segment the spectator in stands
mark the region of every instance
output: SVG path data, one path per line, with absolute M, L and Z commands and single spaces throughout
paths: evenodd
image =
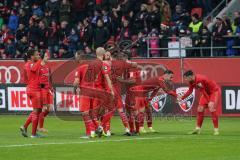
M 226 30 L 232 30 L 231 21 L 229 17 L 225 14 L 223 14 L 222 18 L 223 22 L 226 27 Z
M 159 32 L 161 21 L 161 17 L 160 10 L 159 6 L 155 5 L 153 5 L 152 10 L 151 8 L 146 18 L 147 27 L 148 31 L 151 31 L 153 29 L 157 29 Z
M 28 36 L 29 40 L 28 38 L 29 42 L 33 42 L 34 44 L 38 44 L 38 40 L 39 32 L 37 24 L 37 20 L 33 18 L 32 17 L 29 21 Z
M 155 29 L 153 29 L 150 34 L 149 37 L 150 35 L 149 44 L 149 48 L 151 49 L 150 52 L 150 56 L 153 57 L 160 57 L 159 50 L 158 51 L 159 47 L 159 42 L 158 31 Z
M 19 24 L 24 24 L 27 28 L 29 20 L 29 16 L 27 15 L 25 10 L 22 8 L 19 10 Z
M 210 48 L 204 48 L 205 47 L 211 47 L 211 34 L 207 27 L 208 26 L 205 26 L 200 30 L 199 35 L 200 33 L 199 39 L 200 47 L 204 47 L 203 48 L 202 50 L 201 48 L 201 56 L 205 57 L 209 57 L 211 56 L 211 52 Z
M 137 49 L 137 56 L 140 57 L 147 57 L 147 42 L 145 36 L 146 36 L 144 30 L 143 30 L 139 32 L 138 35 L 138 40 L 136 45 Z
M 147 10 L 147 6 L 146 4 L 142 4 L 139 12 L 135 15 L 134 22 L 134 27 L 137 31 L 141 31 L 145 29 L 146 27 L 146 18 L 148 13 Z
M 192 37 L 192 41 L 193 47 L 200 47 L 199 35 L 199 31 L 202 29 L 203 25 L 202 21 L 200 19 L 198 14 L 193 14 L 192 17 L 192 21 L 189 25 L 189 28 L 192 34 L 191 37 Z M 192 52 L 192 56 L 199 57 L 200 55 L 200 50 L 198 49 L 194 49 Z
M 51 24 L 51 25 L 48 30 L 48 49 L 51 54 L 52 56 L 53 54 L 54 53 L 58 53 L 59 45 L 59 29 L 57 25 L 56 21 L 52 21 Z
M 32 8 L 32 12 L 34 16 L 35 15 L 39 17 L 41 17 L 45 14 L 44 13 L 37 3 L 34 3 Z
M 94 44 L 94 48 L 97 48 L 104 45 L 108 40 L 110 36 L 108 28 L 104 26 L 104 23 L 102 19 L 98 19 L 97 23 L 97 27 L 94 30 L 93 36 Z
M 129 26 L 129 20 L 128 19 L 124 19 L 122 23 L 123 23 L 123 27 L 120 32 L 119 37 L 119 41 L 126 40 L 131 40 L 132 32 L 130 27 Z
M 86 46 L 92 47 L 93 35 L 93 29 L 89 22 L 89 19 L 87 18 L 85 18 L 83 22 L 84 26 L 83 41 L 83 45 Z
M 44 47 L 45 49 L 48 44 L 48 37 L 49 33 L 47 28 L 44 22 L 45 21 L 40 21 L 38 26 L 39 28 L 39 45 L 44 46 L 46 47 Z
M 223 37 L 223 36 L 227 34 L 226 33 L 227 29 L 224 23 L 223 24 L 223 20 L 219 17 L 216 18 L 216 23 L 213 27 L 213 43 L 214 47 L 224 47 L 225 45 L 225 41 Z M 214 49 L 213 54 L 215 56 L 224 56 L 225 50 L 226 49 Z
M 78 47 L 79 37 L 76 32 L 75 29 L 72 29 L 69 36 L 68 37 L 68 52 L 73 56 L 76 51 L 77 51 Z
M 13 39 L 9 38 L 7 41 L 6 45 L 5 46 L 5 52 L 8 58 L 15 58 L 16 52 L 16 50 L 15 43 Z
M 70 20 L 71 6 L 69 2 L 69 0 L 62 0 L 60 4 L 59 13 L 59 20 L 60 22 L 64 21 L 68 21 Z
M 17 15 L 17 11 L 16 10 L 12 10 L 11 12 L 11 16 L 9 18 L 8 23 L 8 27 L 12 33 L 15 33 L 17 30 L 19 21 L 19 17 Z
M 28 49 L 28 41 L 27 36 L 23 36 L 17 43 L 16 54 L 17 57 L 15 58 L 23 58 L 24 53 L 26 53 Z
M 66 49 L 68 45 L 68 41 L 67 38 L 70 32 L 70 30 L 67 22 L 66 21 L 62 21 L 60 25 L 59 32 L 59 43 L 60 47 Z
M 235 11 L 233 14 L 233 23 L 231 24 L 233 32 L 234 33 L 236 33 L 237 25 L 236 23 L 240 17 L 240 12 L 239 11 Z
M 226 39 L 226 43 L 227 47 L 226 54 L 228 56 L 235 56 L 236 54 L 236 49 L 233 48 L 234 45 L 235 47 L 235 39 L 231 36 L 233 35 L 232 30 L 227 30 L 227 33 L 228 37 Z
M 170 26 L 171 22 L 171 11 L 169 3 L 165 0 L 162 1 L 160 12 L 161 11 L 162 12 L 161 15 L 162 15 L 161 18 L 162 23 L 167 25 Z
M 175 10 L 175 12 L 172 17 L 172 22 L 174 23 L 173 30 L 175 30 L 180 31 L 178 30 L 183 29 L 187 27 L 191 21 L 191 19 L 189 13 L 184 10 L 183 10 L 181 5 L 176 5 Z M 175 28 L 176 26 L 176 30 Z
M 0 27 L 1 29 L 4 23 L 4 20 L 1 13 L 0 14 Z
M 50 19 L 51 22 L 53 20 L 57 22 L 59 21 L 59 8 L 60 4 L 59 0 L 47 0 L 45 6 L 46 6 L 46 10 Z
M 28 31 L 25 26 L 24 24 L 20 23 L 16 33 L 16 39 L 17 41 L 21 40 L 23 36 L 27 36 L 28 32 Z

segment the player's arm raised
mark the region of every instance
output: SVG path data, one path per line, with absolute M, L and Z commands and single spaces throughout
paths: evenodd
M 190 85 L 188 91 L 180 98 L 183 100 L 189 96 L 193 91 L 194 88 L 193 85 Z

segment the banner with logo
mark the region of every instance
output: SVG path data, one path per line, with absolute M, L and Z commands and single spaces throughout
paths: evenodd
M 182 73 L 187 70 L 191 69 L 196 73 L 205 75 L 210 79 L 215 80 L 222 88 L 222 102 L 220 102 L 221 108 L 220 114 L 230 116 L 240 116 L 239 109 L 239 93 L 238 88 L 240 85 L 240 76 L 239 72 L 240 62 L 240 58 L 189 58 L 179 59 L 176 58 L 172 59 L 137 59 L 133 61 L 138 62 L 138 67 L 140 70 L 141 79 L 144 80 L 154 77 L 161 76 L 166 69 L 171 69 L 174 73 L 174 84 L 181 84 L 175 86 L 179 94 L 186 91 L 186 88 L 178 89 L 178 87 L 186 87 L 186 83 L 182 83 Z M 13 112 L 18 111 L 31 111 L 31 101 L 27 98 L 25 88 L 20 86 L 12 86 L 16 84 L 24 84 L 24 79 L 23 75 L 24 62 L 19 60 L 0 60 L 0 112 L 7 111 Z M 187 114 L 192 113 L 190 114 L 195 115 L 200 92 L 196 91 L 186 99 L 188 100 L 177 103 L 170 95 L 160 95 L 154 99 L 152 103 L 153 109 L 158 113 Z M 56 85 L 71 85 L 74 79 L 74 75 L 78 65 L 74 60 L 55 60 L 49 62 L 53 78 L 53 83 Z M 56 108 L 60 111 L 68 110 L 71 111 L 78 111 L 79 107 L 77 103 L 78 98 L 72 93 L 72 89 L 61 90 L 61 87 L 57 87 L 55 95 L 56 97 L 55 105 L 59 105 Z
M 240 86 L 223 86 L 222 89 L 222 113 L 228 115 L 235 115 L 239 114 L 240 116 Z
M 31 111 L 32 109 L 31 102 L 27 95 L 26 91 L 26 87 L 7 87 L 7 93 L 8 99 L 7 97 L 8 105 L 8 111 Z
M 74 94 L 74 88 L 72 87 L 56 87 L 55 90 L 55 95 L 56 99 L 55 104 L 55 111 L 79 111 L 79 96 Z
M 0 89 L 0 109 L 5 109 L 6 107 L 6 100 L 5 89 L 1 88 Z

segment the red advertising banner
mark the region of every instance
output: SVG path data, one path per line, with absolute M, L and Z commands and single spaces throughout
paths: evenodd
M 149 78 L 163 75 L 164 70 L 169 69 L 174 71 L 174 82 L 178 84 L 182 84 L 182 72 L 191 69 L 196 73 L 205 75 L 211 79 L 216 81 L 222 88 L 222 102 L 220 104 L 221 111 L 219 112 L 223 115 L 232 116 L 240 116 L 240 93 L 239 89 L 240 83 L 240 58 L 187 58 L 183 59 L 137 59 L 133 61 L 138 62 L 138 67 L 141 71 L 141 77 L 143 81 Z M 22 110 L 26 111 L 31 110 L 31 105 L 26 95 L 24 87 L 12 88 L 9 87 L 5 90 L 1 88 L 0 93 L 0 109 L 6 108 L 6 104 L 9 111 Z M 5 86 L 1 84 L 23 84 L 24 80 L 23 77 L 23 73 L 24 61 L 16 60 L 7 60 L 5 61 L 0 61 L 0 82 L 1 86 Z M 49 62 L 50 67 L 52 72 L 54 84 L 71 84 L 74 78 L 74 74 L 78 65 L 74 60 L 55 60 Z M 65 110 L 66 106 L 70 106 L 69 110 L 77 111 L 79 106 L 76 102 L 79 97 L 74 97 L 70 91 L 68 93 L 64 88 L 64 92 L 56 92 L 56 105 L 64 99 L 69 99 L 64 103 L 68 104 L 59 104 L 60 109 Z M 197 105 L 198 97 L 198 91 L 196 91 L 193 109 L 191 110 L 195 113 Z M 184 106 L 179 106 L 183 109 L 188 110 L 188 108 L 184 108 Z M 72 101 L 67 101 L 70 99 Z M 234 89 L 230 87 L 234 87 Z

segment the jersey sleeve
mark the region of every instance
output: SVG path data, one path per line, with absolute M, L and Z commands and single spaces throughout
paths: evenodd
M 191 83 L 188 90 L 182 97 L 182 100 L 186 98 L 193 92 L 194 87 Z
M 41 66 L 41 60 L 39 60 L 32 66 L 31 67 L 31 71 L 34 72 L 38 71 Z
M 105 75 L 110 74 L 111 68 L 110 70 L 110 65 L 106 63 L 103 63 L 102 67 L 102 71 L 103 75 Z
M 174 90 L 169 89 L 163 81 L 161 81 L 160 80 L 159 85 L 163 90 L 163 91 L 172 96 L 176 98 L 177 96 L 176 91 Z
M 27 84 L 28 84 L 28 80 L 27 69 L 25 65 L 24 67 L 24 71 L 23 69 L 24 73 L 23 72 L 24 76 L 24 83 Z

